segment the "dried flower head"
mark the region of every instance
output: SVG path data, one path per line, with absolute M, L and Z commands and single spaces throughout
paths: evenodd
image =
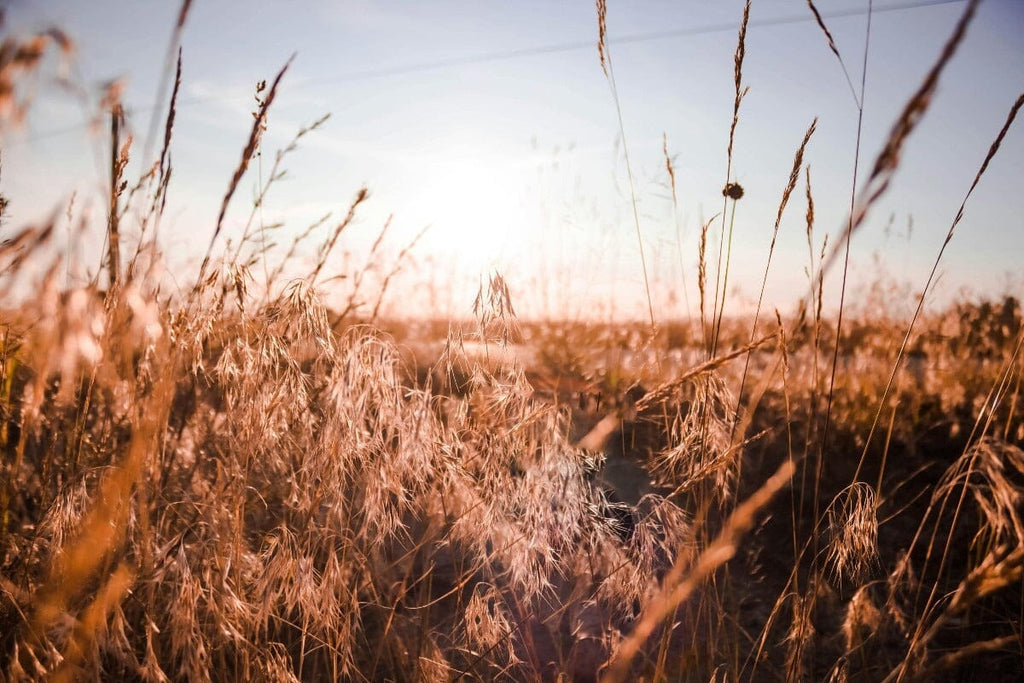
M 830 542 L 827 561 L 835 581 L 848 580 L 856 585 L 862 584 L 873 567 L 877 564 L 878 550 L 878 523 L 876 515 L 876 498 L 874 488 L 863 482 L 857 482 L 842 491 L 833 499 L 827 514 Z
M 744 195 L 744 189 L 739 183 L 727 183 L 722 191 L 723 196 L 735 200 L 741 199 Z

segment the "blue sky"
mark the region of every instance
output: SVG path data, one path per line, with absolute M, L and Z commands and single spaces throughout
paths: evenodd
M 388 215 L 395 214 L 385 249 L 393 255 L 424 226 L 431 225 L 395 291 L 394 310 L 467 314 L 481 273 L 496 269 L 507 278 L 523 315 L 644 317 L 646 305 L 621 133 L 614 100 L 597 58 L 597 10 L 589 1 L 289 2 L 214 2 L 195 0 L 183 37 L 183 86 L 173 148 L 174 180 L 161 236 L 169 273 L 184 282 L 195 271 L 250 127 L 255 82 L 270 78 L 296 53 L 271 112 L 264 144 L 269 159 L 302 126 L 330 112 L 324 128 L 307 137 L 286 164 L 289 175 L 270 192 L 263 220 L 286 222 L 284 242 L 330 210 L 339 217 L 364 183 L 372 194 L 332 264 L 335 272 L 358 265 Z M 696 257 L 700 224 L 721 210 L 733 92 L 733 55 L 743 2 L 609 0 L 608 29 L 626 145 L 634 172 L 640 223 L 659 318 L 678 316 L 696 308 Z M 777 207 L 795 151 L 813 117 L 820 121 L 807 150 L 816 210 L 816 240 L 839 237 L 849 203 L 858 111 L 842 71 L 802 0 L 754 0 L 743 77 L 750 90 L 740 110 L 732 175 L 747 191 L 736 210 L 729 310 L 749 308 L 760 286 Z M 101 2 L 10 2 L 5 31 L 21 33 L 59 25 L 77 42 L 74 76 L 94 99 L 85 105 L 44 76 L 34 82 L 35 102 L 24 129 L 4 132 L 2 191 L 12 200 L 8 230 L 51 214 L 76 193 L 76 209 L 103 215 L 105 141 L 85 128 L 102 81 L 124 77 L 138 169 L 177 8 L 176 2 Z M 851 289 L 859 298 L 882 277 L 919 290 L 970 182 L 1024 83 L 1024 1 L 986 0 L 941 82 L 932 107 L 908 144 L 892 188 L 854 239 Z M 937 303 L 963 292 L 1022 295 L 1024 134 L 1014 128 L 970 203 L 942 264 Z M 933 63 L 965 4 L 878 0 L 871 21 L 861 169 L 870 164 L 906 101 Z M 806 289 L 808 260 L 802 179 L 782 221 L 765 304 L 787 311 Z M 861 82 L 867 0 L 824 0 L 818 3 L 856 86 Z M 250 210 L 256 170 L 246 176 L 229 212 L 224 237 L 237 236 Z M 664 165 L 663 138 L 676 165 L 677 203 L 673 208 Z M 885 297 L 895 314 L 912 310 L 912 295 Z M 312 243 L 294 264 L 300 274 L 315 250 Z M 831 276 L 826 288 L 834 301 L 839 282 Z M 710 232 L 715 254 L 721 223 Z

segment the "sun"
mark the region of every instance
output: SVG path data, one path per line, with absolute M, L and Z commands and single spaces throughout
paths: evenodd
M 509 167 L 464 157 L 436 161 L 430 165 L 410 209 L 417 221 L 431 225 L 423 247 L 451 256 L 455 266 L 467 273 L 482 272 L 502 266 L 520 248 L 527 222 L 516 175 Z

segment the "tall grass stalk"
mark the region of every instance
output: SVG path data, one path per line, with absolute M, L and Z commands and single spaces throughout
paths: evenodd
M 746 34 L 749 18 L 750 0 L 747 1 L 744 6 L 734 58 L 734 81 L 735 91 L 727 151 L 726 176 L 723 192 L 723 207 L 721 213 L 722 220 L 719 243 L 719 252 L 717 262 L 714 301 L 712 308 L 713 316 L 712 324 L 713 332 L 707 358 L 715 357 L 717 351 L 722 317 L 724 313 L 729 265 L 729 257 L 723 262 L 723 249 L 728 242 L 728 253 L 731 254 L 733 221 L 735 216 L 735 202 L 744 195 L 742 188 L 732 180 L 732 169 L 736 127 L 738 123 L 740 105 L 748 90 L 742 83 L 742 69 L 746 51 Z M 727 238 L 725 221 L 729 200 L 733 202 Z
M 807 130 L 794 158 L 788 182 L 784 189 L 774 224 L 759 295 L 751 325 L 750 342 L 755 339 L 765 290 L 782 216 L 791 195 L 798 181 L 806 147 L 816 128 L 817 119 L 816 117 Z M 748 354 L 745 359 L 737 396 L 736 414 L 738 414 L 743 400 L 743 394 L 749 369 L 750 355 Z
M 850 87 L 858 111 L 850 195 L 849 221 L 838 246 L 843 247 L 843 270 L 841 279 L 838 310 L 836 315 L 835 338 L 820 447 L 817 455 L 813 513 L 816 519 L 820 511 L 819 502 L 819 487 L 825 455 L 828 446 L 836 373 L 838 368 L 840 341 L 842 337 L 842 330 L 849 266 L 850 242 L 853 230 L 854 212 L 858 191 L 860 155 L 864 116 L 873 1 L 869 0 L 865 32 L 860 89 L 859 94 Z M 850 78 L 844 61 L 812 0 L 808 0 L 808 4 L 825 36 L 828 44 L 840 65 L 849 83 Z M 820 267 L 824 273 L 828 262 L 822 261 Z M 817 550 L 817 537 L 814 541 Z
M 607 0 L 596 0 L 597 5 L 599 32 L 598 46 L 600 63 L 610 87 L 616 111 L 630 191 L 631 203 L 647 303 L 651 329 L 651 340 L 656 336 L 657 331 L 646 258 L 639 216 L 638 204 L 633 173 L 626 138 L 620 99 L 618 95 L 614 74 L 611 55 L 607 39 Z

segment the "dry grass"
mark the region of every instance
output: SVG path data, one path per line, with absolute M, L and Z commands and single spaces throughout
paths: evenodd
M 384 269 L 375 304 L 364 276 L 376 263 L 385 223 L 342 311 L 329 311 L 320 296 L 328 258 L 370 194 L 360 188 L 341 220 L 317 222 L 299 238 L 320 241 L 316 262 L 304 278 L 279 283 L 297 242 L 274 268 L 258 211 L 287 153 L 324 118 L 302 130 L 262 181 L 241 241 L 224 254 L 214 249 L 228 206 L 261 143 L 266 116 L 285 68 L 262 94 L 199 275 L 177 298 L 161 295 L 156 238 L 172 173 L 169 155 L 182 62 L 179 54 L 160 158 L 129 191 L 124 176 L 133 143 L 124 141 L 112 159 L 111 218 L 136 210 L 143 241 L 123 268 L 117 244 L 106 260 L 109 286 L 59 287 L 62 255 L 50 249 L 55 222 L 26 228 L 0 244 L 0 451 L 0 667 L 6 680 L 775 680 L 892 681 L 983 678 L 1019 666 L 1024 532 L 1024 434 L 1020 414 L 1024 335 L 1019 301 L 963 302 L 943 313 L 916 312 L 911 323 L 878 315 L 853 316 L 831 339 L 822 311 L 823 274 L 838 253 L 814 237 L 810 173 L 805 169 L 810 288 L 801 317 L 770 329 L 724 315 L 729 253 L 719 253 L 710 297 L 706 224 L 699 253 L 700 327 L 664 321 L 661 327 L 518 321 L 508 283 L 497 274 L 480 287 L 469 323 L 443 322 L 424 335 L 378 319 L 381 299 L 412 245 Z M 52 42 L 67 53 L 71 41 L 53 32 L 0 48 L 0 116 L 5 126 L 27 113 L 17 88 Z M 894 130 L 848 229 L 852 233 L 887 180 L 958 39 L 955 35 Z M 813 123 L 796 154 L 774 226 L 798 183 Z M 747 10 L 735 55 L 734 132 L 739 120 Z M 599 57 L 613 87 L 604 2 L 599 1 Z M 729 244 L 724 209 L 735 209 L 741 190 L 727 185 L 719 245 Z M 983 165 L 980 178 L 1021 105 L 1018 101 Z M 23 302 L 9 297 L 26 280 L 36 286 Z

